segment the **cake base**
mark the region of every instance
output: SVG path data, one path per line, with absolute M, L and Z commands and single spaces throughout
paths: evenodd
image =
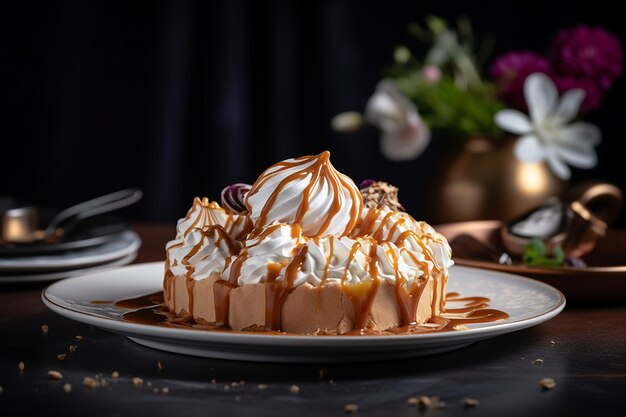
M 404 325 L 396 285 L 385 281 L 381 282 L 369 308 L 363 309 L 362 303 L 355 304 L 355 298 L 339 283 L 331 281 L 317 288 L 307 283 L 293 288 L 286 297 L 280 312 L 280 330 L 291 333 L 308 334 L 344 334 L 356 330 L 359 314 L 368 314 L 365 322 L 368 331 L 382 331 Z M 167 272 L 164 284 L 164 302 L 166 307 L 177 316 L 191 318 L 199 323 L 215 323 L 216 315 L 214 285 L 222 276 L 217 272 L 204 279 L 199 280 L 189 279 L 183 276 L 174 276 Z M 266 300 L 267 284 L 250 284 L 232 288 L 228 305 L 228 327 L 235 330 L 266 331 Z M 416 306 L 415 323 L 421 324 L 442 313 L 444 303 L 447 275 L 431 276 L 421 284 L 419 299 Z

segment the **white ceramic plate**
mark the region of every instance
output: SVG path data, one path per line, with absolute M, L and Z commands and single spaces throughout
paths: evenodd
M 491 299 L 490 307 L 508 312 L 510 317 L 504 321 L 469 325 L 470 330 L 407 335 L 379 336 L 342 336 L 268 335 L 232 333 L 173 328 L 124 322 L 120 316 L 127 311 L 108 304 L 91 304 L 92 300 L 118 300 L 153 293 L 162 289 L 163 261 L 129 266 L 110 271 L 72 278 L 52 284 L 42 292 L 43 301 L 50 309 L 63 316 L 121 334 L 140 344 L 162 350 L 198 356 L 238 360 L 280 362 L 328 362 L 361 361 L 415 357 L 458 349 L 477 341 L 537 325 L 557 315 L 565 307 L 565 298 L 560 292 L 544 283 L 515 275 L 458 266 L 452 267 L 447 291 L 458 291 L 463 296 L 485 296 Z
M 131 254 L 115 260 L 97 264 L 82 268 L 49 272 L 44 272 L 30 273 L 15 275 L 0 275 L 0 285 L 7 284 L 42 282 L 54 281 L 65 278 L 80 276 L 111 269 L 129 264 L 135 260 L 137 256 L 137 251 Z
M 53 270 L 64 270 L 88 266 L 102 263 L 122 258 L 136 252 L 141 244 L 141 238 L 134 232 L 129 230 L 123 232 L 115 239 L 100 245 L 84 249 L 69 251 L 57 254 L 32 256 L 14 257 L 4 258 L 0 259 L 0 274 L 5 275 L 18 272 L 42 271 L 49 272 Z

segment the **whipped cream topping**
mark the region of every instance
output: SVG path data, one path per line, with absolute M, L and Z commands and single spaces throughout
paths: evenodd
M 331 236 L 317 240 L 309 240 L 307 253 L 293 285 L 300 285 L 306 282 L 314 286 L 318 286 L 330 281 L 335 281 L 346 284 L 355 284 L 367 280 L 380 279 L 394 284 L 400 277 L 405 282 L 412 282 L 423 274 L 428 262 L 421 254 L 411 256 L 406 249 L 399 248 L 389 241 L 380 245 L 372 239 L 351 239 L 346 237 L 338 238 Z
M 205 196 L 202 200 L 196 196 L 192 206 L 184 218 L 180 219 L 177 224 L 177 239 L 182 238 L 196 228 L 201 229 L 207 226 L 218 225 L 222 227 L 233 240 L 243 240 L 252 228 L 252 223 L 246 214 L 234 214 L 221 208 L 217 202 L 210 202 Z
M 249 239 L 243 242 L 243 247 L 220 225 L 211 224 L 198 228 L 193 225 L 223 221 L 228 226 L 236 223 L 231 220 L 236 216 L 226 212 L 216 204 L 196 199 L 188 215 L 179 221 L 177 239 L 167 244 L 169 270 L 176 275 L 187 275 L 194 279 L 206 278 L 212 272 L 222 273 L 222 278 L 240 285 L 263 283 L 269 279 L 279 281 L 285 279 L 287 267 L 293 263 L 296 255 L 303 246 L 307 246 L 298 260 L 301 264 L 293 266 L 294 276 L 289 277 L 292 287 L 306 283 L 316 286 L 322 285 L 329 280 L 352 284 L 371 279 L 380 279 L 393 283 L 400 278 L 405 282 L 411 282 L 421 276 L 434 270 L 443 271 L 453 264 L 450 247 L 446 239 L 425 222 L 418 222 L 405 212 L 397 212 L 385 207 L 381 209 L 371 208 L 363 210 L 362 215 L 349 237 L 326 236 L 308 239 L 298 223 L 274 223 L 262 229 L 257 229 L 248 235 Z
M 338 238 L 333 236 L 309 241 L 307 253 L 295 280 L 295 286 L 307 282 L 312 285 L 317 286 L 329 281 L 342 281 L 348 283 L 358 282 L 368 274 L 368 259 L 366 254 L 355 240 L 345 237 Z
M 396 212 L 386 207 L 381 209 L 369 208 L 364 209 L 360 220 L 357 226 L 353 231 L 352 236 L 370 236 L 379 242 L 391 242 L 398 246 L 423 255 L 439 271 L 447 269 L 453 265 L 451 249 L 449 244 L 444 236 L 436 232 L 434 228 L 425 222 L 416 220 L 406 212 Z
M 230 262 L 232 256 L 239 252 L 241 244 L 231 239 L 220 225 L 204 226 L 204 229 L 194 228 L 190 230 L 182 237 L 168 242 L 166 246 L 167 264 L 172 274 L 179 276 L 186 276 L 192 279 L 199 280 L 207 278 L 213 272 L 221 273 Z
M 310 237 L 330 235 L 337 236 L 348 235 L 355 226 L 360 217 L 363 205 L 363 200 L 358 188 L 351 179 L 335 170 L 329 159 L 330 153 L 326 151 L 318 155 L 289 159 L 273 165 L 260 175 L 247 195 L 245 202 L 251 219 L 258 230 L 274 222 L 297 224 L 301 226 L 304 235 Z
M 406 248 L 400 248 L 390 242 L 379 244 L 371 238 L 355 239 L 344 237 L 327 236 L 322 238 L 308 239 L 302 235 L 297 225 L 281 224 L 273 224 L 265 231 L 262 238 L 257 238 L 247 242 L 240 257 L 242 264 L 238 266 L 233 263 L 223 272 L 222 279 L 236 281 L 238 285 L 265 283 L 269 280 L 276 281 L 289 280 L 292 287 L 308 283 L 314 286 L 319 286 L 332 281 L 344 284 L 354 284 L 367 280 L 380 279 L 394 284 L 399 277 L 405 282 L 412 282 L 432 268 L 432 264 L 420 253 L 412 253 Z M 287 277 L 289 268 L 295 271 L 295 275 Z

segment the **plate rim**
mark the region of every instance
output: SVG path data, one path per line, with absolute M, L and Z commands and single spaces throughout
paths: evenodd
M 4 264 L 0 263 L 0 273 L 33 272 L 44 270 L 57 270 L 60 272 L 64 269 L 79 268 L 115 260 L 131 254 L 137 251 L 142 243 L 141 237 L 134 230 L 128 230 L 121 232 L 118 236 L 119 239 L 130 239 L 127 245 L 116 250 L 98 254 L 89 254 L 85 256 L 70 257 L 66 260 L 58 260 L 52 263 L 34 264 L 29 264 L 28 260 L 34 258 L 45 258 L 45 255 L 39 255 L 31 257 L 10 258 L 13 260 L 18 258 L 20 262 L 13 262 L 5 260 Z M 76 250 L 78 253 L 89 251 L 95 248 L 109 244 L 117 240 L 113 239 L 100 245 L 88 248 Z
M 42 273 L 38 273 L 34 270 L 32 274 L 27 272 L 22 275 L 6 275 L 0 274 L 0 285 L 12 285 L 22 283 L 30 283 L 54 281 L 62 279 L 68 279 L 90 274 L 104 272 L 114 268 L 127 266 L 133 262 L 138 256 L 138 250 L 129 254 L 105 262 L 87 265 L 65 270 L 64 269 L 51 271 Z M 108 265 L 112 268 L 107 268 Z M 65 274 L 72 274 L 68 276 Z
M 506 275 L 513 279 L 527 281 L 558 296 L 558 301 L 550 309 L 532 317 L 508 322 L 495 322 L 483 327 L 460 331 L 452 331 L 406 335 L 366 335 L 353 337 L 338 335 L 276 335 L 216 332 L 188 329 L 170 328 L 144 324 L 125 322 L 118 319 L 103 317 L 59 304 L 48 296 L 55 286 L 66 285 L 73 280 L 89 279 L 90 275 L 94 275 L 138 267 L 162 266 L 164 261 L 133 264 L 114 269 L 66 279 L 49 285 L 41 291 L 41 298 L 45 305 L 57 314 L 84 323 L 125 335 L 171 340 L 175 342 L 187 342 L 213 344 L 233 343 L 246 345 L 269 346 L 274 345 L 288 346 L 300 345 L 304 342 L 307 346 L 318 347 L 336 347 L 338 341 L 342 341 L 344 345 L 357 346 L 361 344 L 380 344 L 389 345 L 389 341 L 402 345 L 428 341 L 433 343 L 445 341 L 456 342 L 464 342 L 470 339 L 474 341 L 535 326 L 553 318 L 565 308 L 566 299 L 561 291 L 550 285 L 538 280 L 514 274 L 459 265 L 454 267 L 487 274 Z

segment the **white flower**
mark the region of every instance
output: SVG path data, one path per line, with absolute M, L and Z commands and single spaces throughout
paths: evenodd
M 601 141 L 601 133 L 595 125 L 582 122 L 572 122 L 578 114 L 580 106 L 585 97 L 585 90 L 577 89 L 567 90 L 559 100 L 557 89 L 554 83 L 546 74 L 535 73 L 528 76 L 524 85 L 524 94 L 531 118 L 517 110 L 507 109 L 499 111 L 495 116 L 495 123 L 503 129 L 520 136 L 515 146 L 514 151 L 517 158 L 527 162 L 538 162 L 546 160 L 548 165 L 555 175 L 564 180 L 570 179 L 571 172 L 567 164 L 579 168 L 593 168 L 597 163 L 597 157 L 594 147 Z
M 430 130 L 420 117 L 414 104 L 404 95 L 400 92 L 394 81 L 388 79 L 384 79 L 378 83 L 375 94 L 367 101 L 365 116 L 368 121 L 382 130 L 383 134 L 381 138 L 381 151 L 386 158 L 397 161 L 414 159 L 421 154 L 430 142 Z

